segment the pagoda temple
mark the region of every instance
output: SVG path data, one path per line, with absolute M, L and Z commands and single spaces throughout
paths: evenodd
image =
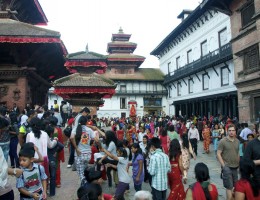
M 166 102 L 167 92 L 163 85 L 164 75 L 160 69 L 150 68 L 140 68 L 145 59 L 145 57 L 133 54 L 137 47 L 137 43 L 130 42 L 131 34 L 126 34 L 121 27 L 117 33 L 113 34 L 111 40 L 107 45 L 107 50 L 108 54 L 107 59 L 107 69 L 103 76 L 114 81 L 117 84 L 116 93 L 111 99 L 106 99 L 104 106 L 98 112 L 98 117 L 130 117 L 134 120 L 136 116 L 143 116 L 147 114 L 152 115 L 162 115 L 164 109 L 163 104 Z
M 116 86 L 113 81 L 102 76 L 102 74 L 106 71 L 107 65 L 106 60 L 106 56 L 93 52 L 89 52 L 87 47 L 85 51 L 75 53 L 67 55 L 67 60 L 65 66 L 72 74 L 68 76 L 59 79 L 55 81 L 53 85 L 55 89 L 54 88 L 54 93 L 60 96 L 65 100 L 70 103 L 73 107 L 88 106 L 91 111 L 91 115 L 95 115 L 100 106 L 103 106 L 104 102 L 103 98 L 111 98 L 115 91 Z
M 47 24 L 47 19 L 38 1 L 39 0 L 20 0 L 18 1 L 4 0 L 0 2 L 0 78 L 1 82 L 0 91 L 0 104 L 5 104 L 8 108 L 12 108 L 14 102 L 21 110 L 25 107 L 26 103 L 30 103 L 31 105 L 38 104 L 42 105 L 46 103 L 47 99 L 47 93 L 51 85 L 52 80 L 68 75 L 69 71 L 64 66 L 67 51 L 63 43 L 60 38 L 60 33 L 55 31 L 49 30 L 34 25 Z

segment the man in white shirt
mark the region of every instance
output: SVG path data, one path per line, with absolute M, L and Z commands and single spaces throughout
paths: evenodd
M 188 133 L 188 137 L 192 146 L 192 148 L 193 148 L 196 155 L 197 157 L 197 144 L 200 139 L 198 130 L 193 123 L 192 123 Z
M 139 130 L 138 137 L 138 141 L 139 143 L 143 142 L 143 136 L 146 135 L 146 132 L 145 132 L 143 127 L 140 127 Z
M 251 131 L 248 127 L 248 123 L 244 123 L 244 129 L 241 131 L 240 136 L 243 140 L 247 141 L 248 140 L 247 137 L 248 134 L 252 134 L 252 129 Z

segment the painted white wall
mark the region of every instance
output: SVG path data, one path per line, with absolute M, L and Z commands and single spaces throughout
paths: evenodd
M 195 30 L 188 36 L 174 47 L 167 52 L 162 55 L 159 60 L 160 65 L 160 69 L 166 74 L 168 74 L 168 63 L 170 63 L 170 73 L 177 69 L 176 64 L 176 58 L 180 56 L 180 66 L 182 67 L 188 64 L 187 57 L 187 53 L 191 48 L 192 52 L 192 59 L 195 60 L 199 59 L 201 56 L 201 43 L 207 39 L 207 48 L 208 52 L 212 52 L 217 49 L 219 49 L 219 32 L 225 28 L 227 29 L 227 44 L 231 39 L 231 32 L 230 19 L 228 16 L 218 12 L 211 11 L 214 17 L 210 18 L 209 13 L 205 12 L 204 15 L 207 15 L 209 20 L 204 23 L 203 25 L 200 23 L 201 26 Z M 177 82 L 178 81 L 173 82 L 176 88 L 170 83 L 171 89 L 168 90 L 169 94 L 168 98 L 166 102 L 168 112 L 165 114 L 171 115 L 175 115 L 175 107 L 171 104 L 175 101 L 177 101 L 199 97 L 212 95 L 235 91 L 238 90 L 234 84 L 234 65 L 233 60 L 226 62 L 231 72 L 229 75 L 229 85 L 225 86 L 221 86 L 221 67 L 225 66 L 222 64 L 215 66 L 215 68 L 219 75 L 219 77 L 216 73 L 212 68 L 206 70 L 210 76 L 209 83 L 209 90 L 203 90 L 202 74 L 206 72 L 197 73 L 197 74 L 201 81 L 199 81 L 195 74 L 191 76 L 194 82 L 193 87 L 193 93 L 189 93 L 188 85 L 188 81 L 189 77 L 184 78 L 184 81 L 182 79 L 177 80 L 180 81 L 182 86 L 181 91 L 181 96 L 178 96 L 177 91 Z M 165 87 L 169 88 L 169 84 Z M 183 82 L 186 81 L 187 85 Z
M 220 13 L 215 13 L 212 10 L 213 18 L 210 18 L 207 12 L 204 14 L 208 16 L 209 20 L 202 24 L 200 23 L 201 26 L 192 32 L 183 40 L 177 45 L 159 59 L 160 69 L 164 72 L 162 73 L 168 74 L 168 63 L 171 63 L 171 67 L 170 71 L 172 72 L 177 69 L 176 66 L 176 58 L 180 56 L 180 65 L 181 67 L 187 64 L 187 53 L 191 48 L 192 52 L 192 56 L 193 60 L 199 59 L 201 55 L 201 43 L 207 39 L 207 47 L 208 51 L 213 51 L 219 48 L 218 37 L 218 32 L 227 27 L 227 40 L 230 41 L 231 37 L 230 19 L 227 15 Z

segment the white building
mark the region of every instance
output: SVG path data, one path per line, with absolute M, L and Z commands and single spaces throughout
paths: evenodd
M 185 10 L 177 17 L 183 20 L 150 54 L 158 57 L 160 63 L 160 67 L 166 76 L 163 84 L 169 89 L 167 102 L 169 110 L 165 114 L 174 115 L 190 116 L 194 114 L 202 116 L 207 116 L 219 114 L 233 116 L 237 116 L 237 89 L 234 84 L 234 68 L 232 52 L 230 41 L 231 37 L 230 18 L 226 15 L 214 10 L 206 10 L 199 6 L 193 11 L 189 11 Z
M 167 90 L 163 85 L 164 75 L 160 69 L 150 68 L 139 68 L 145 59 L 144 57 L 132 54 L 138 45 L 135 43 L 129 42 L 131 35 L 123 33 L 123 31 L 120 27 L 118 34 L 112 34 L 112 38 L 110 43 L 108 43 L 107 50 L 108 53 L 107 60 L 108 69 L 104 75 L 107 78 L 111 79 L 117 84 L 116 93 L 111 99 L 104 99 L 105 101 L 104 106 L 99 108 L 97 112 L 98 117 L 128 117 L 130 113 L 130 105 L 135 103 L 136 107 L 136 116 L 151 115 L 164 115 L 167 109 Z

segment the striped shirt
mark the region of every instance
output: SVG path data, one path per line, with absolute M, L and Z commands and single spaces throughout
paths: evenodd
M 167 173 L 170 172 L 171 168 L 170 169 L 170 164 L 168 156 L 164 153 L 163 153 L 161 149 L 156 149 L 152 154 L 150 159 L 150 163 L 148 169 L 148 171 L 152 177 L 152 187 L 159 191 L 162 191 L 167 190 L 168 186 L 167 187 L 168 181 Z

